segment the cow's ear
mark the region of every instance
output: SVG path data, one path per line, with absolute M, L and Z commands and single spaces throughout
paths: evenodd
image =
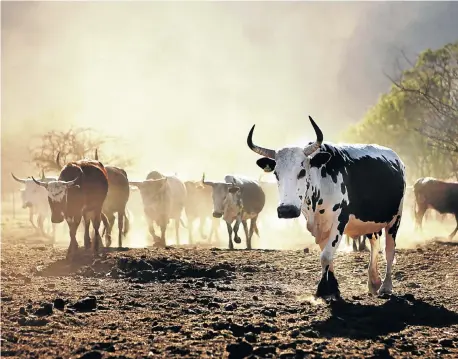
M 310 166 L 312 167 L 316 167 L 318 168 L 326 164 L 331 158 L 331 154 L 327 152 L 320 152 L 311 158 L 310 162 Z
M 276 161 L 266 157 L 264 157 L 257 160 L 256 163 L 260 168 L 264 170 L 264 172 L 271 172 L 275 169 L 276 163 Z
M 235 193 L 240 190 L 240 187 L 236 186 L 233 186 L 229 188 L 229 192 L 233 194 L 234 193 Z

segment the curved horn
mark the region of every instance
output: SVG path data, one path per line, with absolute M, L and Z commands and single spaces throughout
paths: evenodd
M 32 180 L 38 185 L 46 188 L 48 187 L 48 183 L 40 181 L 37 181 L 32 175 Z
M 318 149 L 319 149 L 323 141 L 323 136 L 322 132 L 310 115 L 309 119 L 313 127 L 317 137 L 316 141 L 310 145 L 304 148 L 304 154 L 307 156 L 311 154 Z
M 60 151 L 59 151 L 56 158 L 56 165 L 59 167 L 57 168 L 61 168 L 63 167 L 60 163 Z
M 275 159 L 275 152 L 274 150 L 261 147 L 258 146 L 253 144 L 252 138 L 255 126 L 256 125 L 253 125 L 248 135 L 247 140 L 247 144 L 250 149 L 256 153 L 263 156 L 271 159 Z
M 24 183 L 27 181 L 24 179 L 17 178 L 12 172 L 11 174 L 12 176 L 17 182 Z
M 201 183 L 204 185 L 213 186 L 214 184 L 213 182 L 205 181 L 205 173 L 203 173 Z
M 95 156 L 94 157 L 97 162 L 98 160 L 98 149 L 96 148 L 95 152 Z
M 76 183 L 80 177 L 81 176 L 77 176 L 74 180 L 68 181 L 59 181 L 63 183 L 68 187 L 70 187 L 76 184 Z
M 129 185 L 138 187 L 142 185 L 143 183 L 143 181 L 129 181 Z

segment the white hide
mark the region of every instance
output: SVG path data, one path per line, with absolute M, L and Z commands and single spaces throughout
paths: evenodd
M 46 189 L 38 185 L 31 179 L 26 179 L 24 184 L 25 188 L 21 190 L 21 196 L 23 203 L 24 208 L 27 203 L 31 204 L 35 212 L 43 217 L 47 217 L 50 213 L 50 209 L 48 201 L 48 197 Z
M 54 202 L 60 202 L 63 200 L 67 193 L 67 189 L 68 185 L 66 183 L 59 181 L 52 181 L 48 183 L 47 192 L 48 190 L 48 197 Z

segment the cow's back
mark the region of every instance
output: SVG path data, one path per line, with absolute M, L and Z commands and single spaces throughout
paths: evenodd
M 423 202 L 426 205 L 435 209 L 441 213 L 458 213 L 458 183 L 448 182 L 438 180 L 431 178 L 423 178 L 416 181 L 414 185 L 414 191 L 416 199 L 419 203 Z
M 126 172 L 122 169 L 114 166 L 104 166 L 107 172 L 108 178 L 108 191 L 106 199 L 104 203 L 104 209 L 107 209 L 109 211 L 115 211 L 124 209 L 130 195 L 129 184 Z
M 84 205 L 88 211 L 95 209 L 101 208 L 108 192 L 108 177 L 106 169 L 99 161 L 89 160 L 80 160 L 74 162 L 68 163 L 62 170 L 59 176 L 59 180 L 70 181 L 78 177 L 76 184 L 80 186 L 80 188 L 75 187 L 68 190 L 67 199 L 67 206 L 74 206 L 73 210 L 79 211 Z

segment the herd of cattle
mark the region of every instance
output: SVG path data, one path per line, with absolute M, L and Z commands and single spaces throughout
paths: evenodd
M 273 172 L 277 180 L 278 194 L 277 218 L 294 219 L 303 214 L 307 221 L 307 228 L 321 249 L 322 276 L 316 292 L 317 297 L 335 298 L 340 295 L 337 281 L 334 275 L 333 258 L 343 236 L 353 239 L 354 249 L 363 249 L 368 238 L 371 249 L 368 288 L 371 293 L 390 293 L 392 289 L 391 271 L 395 252 L 395 242 L 401 219 L 406 190 L 405 167 L 398 155 L 389 148 L 368 144 L 340 145 L 323 142 L 323 133 L 310 116 L 309 118 L 317 139 L 304 147 L 285 147 L 275 150 L 253 144 L 254 125 L 248 134 L 247 143 L 251 150 L 261 156 L 255 163 L 265 172 Z M 66 220 L 71 238 L 66 258 L 72 260 L 78 247 L 76 235 L 79 224 L 84 222 L 84 247 L 97 255 L 102 245 L 101 236 L 105 235 L 105 245 L 110 247 L 112 229 L 115 222 L 115 213 L 118 221 L 118 246 L 122 247 L 122 239 L 129 230 L 129 218 L 126 207 L 131 190 L 139 190 L 142 199 L 144 214 L 155 245 L 165 246 L 166 229 L 171 219 L 175 223 L 176 243 L 180 245 L 179 226 L 186 227 L 181 217 L 183 210 L 186 215 L 190 243 L 193 243 L 193 223 L 199 218 L 201 235 L 204 239 L 203 226 L 207 218 L 213 219 L 209 237 L 218 236 L 217 229 L 221 218 L 227 223 L 230 250 L 234 248 L 233 242 L 242 243 L 237 230 L 242 223 L 248 249 L 251 249 L 252 235 L 259 234 L 257 220 L 266 203 L 266 187 L 258 181 L 232 175 L 225 176 L 223 181 L 207 181 L 204 174 L 200 180 L 183 182 L 175 176 L 166 176 L 156 171 L 150 172 L 144 181 L 130 181 L 124 169 L 100 163 L 96 150 L 94 159 L 83 159 L 62 165 L 58 153 L 56 162 L 61 170 L 58 178 L 42 175 L 40 179 L 31 178 L 21 179 L 12 174 L 15 180 L 26 185 L 22 191 L 23 207 L 30 207 L 30 220 L 34 226 L 32 215 L 34 210 L 38 215 L 38 228 L 43 231 L 43 221 L 50 211 L 53 226 Z M 420 178 L 413 185 L 416 203 L 415 218 L 419 228 L 427 208 L 432 208 L 441 213 L 453 213 L 457 220 L 457 226 L 450 236 L 454 236 L 458 229 L 458 184 L 445 182 L 431 178 Z M 383 283 L 377 271 L 378 241 L 384 229 L 385 235 L 386 274 Z M 89 229 L 91 222 L 95 235 L 91 238 Z M 101 222 L 105 226 L 101 235 Z

